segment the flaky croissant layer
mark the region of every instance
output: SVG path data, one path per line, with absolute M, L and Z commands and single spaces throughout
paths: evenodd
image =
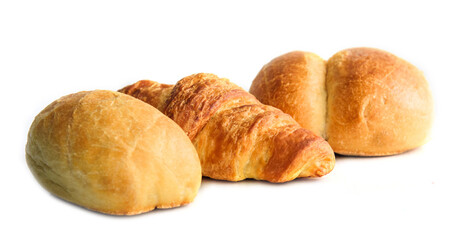
M 160 84 L 149 80 L 140 81 L 124 88 L 119 91 L 133 96 L 154 106 L 177 123 L 190 138 L 197 150 L 202 166 L 202 172 L 204 176 L 222 180 L 237 181 L 249 178 L 274 182 L 284 182 L 292 180 L 298 177 L 318 177 L 326 175 L 333 169 L 335 162 L 334 153 L 327 142 L 310 131 L 301 127 L 293 118 L 276 108 L 261 103 L 253 96 L 228 80 L 212 74 L 199 73 L 183 78 L 175 85 Z

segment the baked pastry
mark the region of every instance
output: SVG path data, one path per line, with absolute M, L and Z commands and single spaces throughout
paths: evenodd
M 330 58 L 327 62 L 325 80 L 323 74 L 313 74 L 322 72 L 322 60 L 310 53 L 300 52 L 293 52 L 279 57 L 264 66 L 253 82 L 250 90 L 262 103 L 271 105 L 291 114 L 302 126 L 310 129 L 325 137 L 335 152 L 340 154 L 364 156 L 377 156 L 397 154 L 421 146 L 426 142 L 432 122 L 433 103 L 428 84 L 421 71 L 408 62 L 382 50 L 367 48 L 354 48 L 341 51 Z M 320 118 L 305 118 L 299 117 L 305 113 L 325 115 L 326 123 L 320 123 Z M 322 99 L 327 97 L 326 106 Z M 314 65 L 314 59 L 320 63 Z M 315 90 L 306 86 L 312 86 Z M 323 85 L 325 81 L 325 90 Z
M 253 82 L 249 92 L 258 98 L 261 102 L 275 107 L 292 116 L 303 127 L 311 130 L 318 136 L 324 137 L 325 132 L 326 110 L 326 105 L 327 97 L 325 85 L 326 66 L 324 60 L 315 54 L 307 52 L 295 51 L 283 55 L 274 59 L 269 63 L 265 65 Z
M 180 127 L 167 117 L 149 105 L 127 95 L 110 91 L 97 90 L 95 91 L 81 92 L 65 96 L 53 102 L 37 115 L 29 130 L 26 148 L 26 160 L 31 171 L 42 186 L 53 194 L 61 198 L 89 209 L 109 214 L 137 214 L 159 208 L 175 207 L 192 202 L 200 186 L 201 180 L 201 169 L 197 154 L 192 144 Z
M 301 127 L 297 122 L 288 115 L 276 108 L 262 104 L 253 96 L 228 80 L 212 74 L 200 73 L 183 78 L 175 86 L 161 84 L 146 80 L 140 81 L 124 88 L 119 91 L 138 98 L 161 110 L 184 130 L 196 147 L 202 166 L 202 174 L 212 178 L 233 181 L 238 181 L 249 178 L 274 182 L 284 182 L 292 180 L 298 177 L 316 177 L 325 175 L 333 169 L 335 161 L 333 152 L 327 142 L 310 131 Z

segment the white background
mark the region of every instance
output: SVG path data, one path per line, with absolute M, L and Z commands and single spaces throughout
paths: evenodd
M 290 239 L 473 239 L 472 178 L 472 121 L 473 17 L 468 2 L 363 1 L 331 2 L 300 1 L 208 2 L 200 1 L 165 4 L 152 1 L 29 1 L 0 1 L 1 153 L 1 239 L 25 238 L 76 239 L 102 238 L 126 239 L 144 238 L 255 239 L 283 238 Z M 51 195 L 40 187 L 27 168 L 24 157 L 27 131 L 35 115 L 51 102 L 61 96 L 83 90 L 104 89 L 115 90 L 143 78 L 173 84 L 184 76 L 199 72 L 210 72 L 229 79 L 248 90 L 254 77 L 263 65 L 275 57 L 292 50 L 311 51 L 326 59 L 339 50 L 359 46 L 375 47 L 389 51 L 409 61 L 424 71 L 431 85 L 436 105 L 436 118 L 430 142 L 421 148 L 398 156 L 377 158 L 360 158 L 338 157 L 334 171 L 324 178 L 298 180 L 283 184 L 249 181 L 234 183 L 204 179 L 198 195 L 192 204 L 171 210 L 159 210 L 133 217 L 116 217 L 95 213 L 65 202 Z

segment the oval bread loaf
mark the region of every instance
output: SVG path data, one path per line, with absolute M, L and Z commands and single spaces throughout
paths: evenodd
M 157 208 L 165 208 L 176 207 L 191 202 L 196 195 L 201 183 L 201 168 L 195 148 L 180 127 L 153 107 L 125 94 L 109 91 L 98 90 L 67 95 L 53 102 L 37 115 L 29 131 L 26 149 L 26 158 L 30 170 L 42 186 L 56 196 L 89 209 L 109 214 L 137 214 Z

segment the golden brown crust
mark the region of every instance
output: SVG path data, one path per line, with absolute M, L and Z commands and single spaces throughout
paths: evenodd
M 130 85 L 125 87 L 119 90 L 118 91 L 132 96 L 146 102 L 159 110 L 163 113 L 166 100 L 168 99 L 172 89 L 174 85 L 162 84 L 148 80 L 142 80 Z
M 250 93 L 254 95 L 261 102 L 275 107 L 290 115 L 300 124 L 305 128 L 311 130 L 319 136 L 324 136 L 326 113 L 326 100 L 325 77 L 326 72 L 325 61 L 315 54 L 301 51 L 294 51 L 278 57 L 274 59 L 262 68 L 254 80 L 250 89 Z
M 188 135 L 192 141 L 196 135 L 214 114 L 218 110 L 226 103 L 236 100 L 245 100 L 249 102 L 258 103 L 255 98 L 239 87 L 225 79 L 221 79 L 211 74 L 196 74 L 182 79 L 173 88 L 171 95 L 166 104 L 164 113 L 178 124 Z
M 313 133 L 300 127 L 295 120 L 278 109 L 261 104 L 250 94 L 226 79 L 219 78 L 212 74 L 205 74 L 201 73 L 189 76 L 179 81 L 174 88 L 166 104 L 164 113 L 179 124 L 192 140 L 201 160 L 203 175 L 213 178 L 234 181 L 250 178 L 265 180 L 272 182 L 283 182 L 292 180 L 297 177 L 311 177 L 322 176 L 328 173 L 333 169 L 335 160 L 333 152 L 327 142 Z
M 326 64 L 327 72 L 325 77 L 325 67 L 323 60 L 310 53 L 304 52 L 292 52 L 276 58 L 263 67 L 253 82 L 250 91 L 262 102 L 279 108 L 292 116 L 303 126 L 325 137 L 336 153 L 349 155 L 370 156 L 387 155 L 399 153 L 418 147 L 425 143 L 432 121 L 432 98 L 426 81 L 421 72 L 411 64 L 389 53 L 380 50 L 368 48 L 355 48 L 342 51 L 334 55 Z
M 424 144 L 431 126 L 432 120 L 433 103 L 428 84 L 421 71 L 408 62 L 382 50 L 367 48 L 354 48 L 341 51 L 334 55 L 327 63 L 328 115 L 327 124 L 327 133 L 328 141 L 336 152 L 341 154 L 371 156 L 397 154 L 420 146 Z
M 195 196 L 200 185 L 201 177 L 201 170 L 197 154 L 192 144 L 178 125 L 149 105 L 121 93 L 97 90 L 89 92 L 81 92 L 60 98 L 44 109 L 35 119 L 29 131 L 26 149 L 26 158 L 30 169 L 42 186 L 52 193 L 66 200 L 93 210 L 110 214 L 136 214 L 154 209 L 177 206 L 191 202 Z

